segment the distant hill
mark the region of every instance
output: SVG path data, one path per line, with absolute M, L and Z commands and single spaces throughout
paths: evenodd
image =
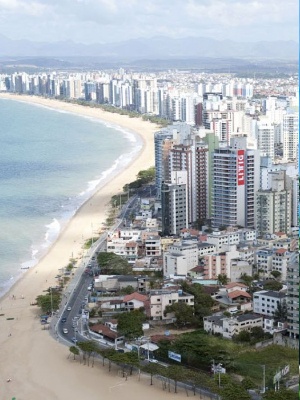
M 51 43 L 25 40 L 12 40 L 0 34 L 0 55 L 3 57 L 75 57 L 79 56 L 83 57 L 88 56 L 105 58 L 106 61 L 125 61 L 140 60 L 202 58 L 202 57 L 215 58 L 256 59 L 270 59 L 293 60 L 298 59 L 299 49 L 298 43 L 294 41 L 284 41 L 236 42 L 228 40 L 220 41 L 211 38 L 195 37 L 189 37 L 178 39 L 174 39 L 166 37 L 154 37 L 150 39 L 143 38 L 139 38 L 115 43 L 103 44 L 98 43 L 87 45 L 70 41 L 63 41 Z

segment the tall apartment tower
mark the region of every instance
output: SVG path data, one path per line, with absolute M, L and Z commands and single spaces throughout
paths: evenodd
M 169 167 L 168 165 L 169 153 L 173 145 L 174 140 L 173 137 L 173 132 L 169 129 L 165 129 L 155 133 L 154 137 L 155 155 L 155 162 L 156 184 L 156 188 L 157 198 L 161 200 L 161 191 L 162 183 L 169 179 Z
M 295 262 L 297 263 L 290 264 L 287 269 L 287 305 L 288 313 L 287 317 L 288 325 L 287 330 L 290 337 L 299 340 L 299 282 L 300 284 L 299 275 L 299 262 Z
M 274 162 L 275 158 L 275 145 L 274 147 L 275 139 L 275 127 L 273 123 L 272 125 L 268 118 L 263 118 L 259 121 L 255 120 L 253 122 L 253 136 L 257 141 L 257 147 L 261 152 L 261 154 L 270 157 Z
M 289 113 L 283 116 L 282 130 L 283 148 L 283 157 L 286 162 L 292 161 L 296 161 L 298 159 L 299 145 L 298 143 L 299 139 L 299 118 L 298 113 Z
M 246 137 L 233 138 L 230 143 L 232 146 L 216 149 L 213 154 L 213 171 L 212 194 L 212 224 L 213 228 L 218 228 L 221 226 L 234 226 L 238 225 L 251 228 L 255 228 L 255 193 L 259 187 L 259 150 L 246 149 Z
M 291 190 L 288 190 L 286 186 L 286 175 L 285 171 L 278 171 L 269 173 L 271 177 L 271 188 L 266 190 L 261 190 L 257 191 L 256 198 L 257 211 L 256 212 L 256 227 L 258 236 L 261 236 L 265 234 L 271 234 L 277 232 L 282 232 L 289 234 L 291 230 L 292 202 L 292 195 Z
M 163 181 L 161 192 L 162 216 L 162 234 L 165 236 L 174 235 L 178 235 L 181 229 L 188 228 L 188 207 L 187 182 L 187 171 L 173 171 L 171 174 L 171 183 L 164 183 Z
M 162 182 L 166 182 L 170 183 L 171 175 L 169 165 L 169 154 L 175 143 L 176 144 L 183 143 L 191 134 L 191 126 L 185 123 L 174 123 L 174 124 L 160 130 L 156 132 L 154 136 L 155 156 L 156 182 L 157 198 L 160 199 L 161 197 L 161 188 Z
M 204 143 L 197 143 L 195 150 L 195 176 L 196 198 L 196 217 L 198 222 L 204 224 L 209 215 L 208 212 L 208 202 L 209 198 L 208 185 L 209 162 L 208 153 L 208 145 Z
M 185 140 L 183 144 L 174 145 L 169 154 L 169 170 L 172 175 L 172 172 L 181 171 L 186 171 L 186 186 L 188 201 L 188 221 L 191 223 L 196 220 L 196 198 L 195 193 L 196 189 L 195 180 L 195 148 L 191 140 Z

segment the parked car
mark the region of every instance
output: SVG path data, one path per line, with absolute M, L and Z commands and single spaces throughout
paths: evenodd
M 67 318 L 65 317 L 61 319 L 61 323 L 65 323 L 67 320 Z
M 63 331 L 64 334 L 68 334 L 68 329 L 66 328 L 64 328 Z

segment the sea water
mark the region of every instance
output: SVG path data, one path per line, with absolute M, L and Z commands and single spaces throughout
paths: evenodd
M 34 266 L 58 236 L 63 226 L 75 213 L 78 208 L 109 178 L 116 174 L 128 164 L 141 148 L 141 140 L 134 134 L 119 127 L 94 119 L 35 105 L 12 100 L 0 99 L 0 296 L 5 293 L 27 268 Z

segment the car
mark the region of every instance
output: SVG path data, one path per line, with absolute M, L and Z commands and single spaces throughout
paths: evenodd
M 148 361 L 152 363 L 158 363 L 158 360 L 154 359 L 149 359 Z
M 71 337 L 73 338 L 71 339 L 74 344 L 75 342 L 75 345 L 78 341 L 75 337 Z
M 63 331 L 64 334 L 68 334 L 68 329 L 66 328 L 64 328 Z
M 76 328 L 74 328 L 74 332 L 78 332 L 78 329 Z
M 67 320 L 67 318 L 65 317 L 61 319 L 61 323 L 65 323 Z
M 83 299 L 86 301 L 88 301 L 88 296 L 87 296 Z
M 69 307 L 71 306 L 67 307 L 67 311 L 71 311 L 71 307 Z
M 92 290 L 92 287 L 90 286 L 88 286 L 87 290 L 90 291 Z

